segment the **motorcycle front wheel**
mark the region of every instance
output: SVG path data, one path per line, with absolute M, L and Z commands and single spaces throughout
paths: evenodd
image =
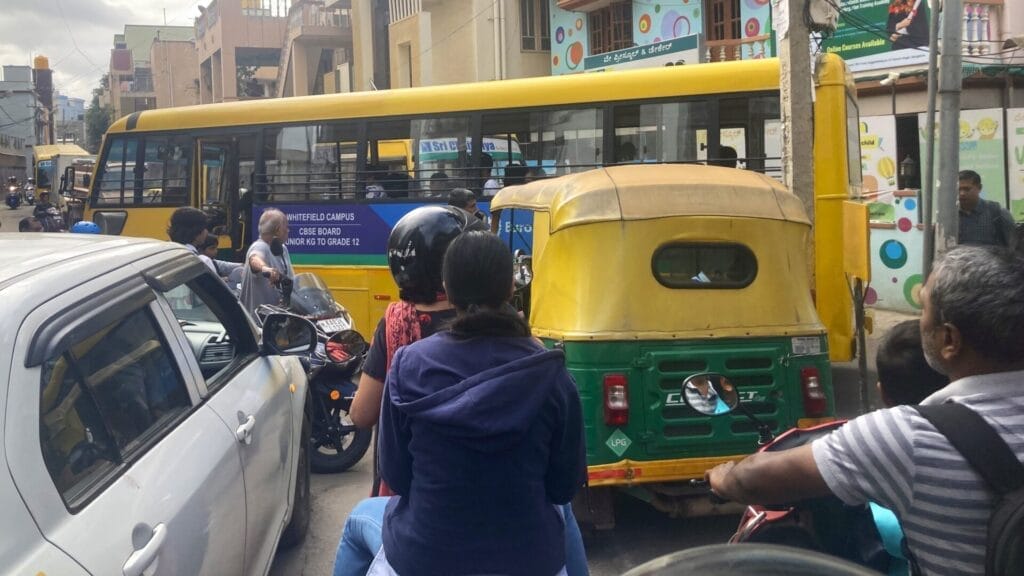
M 310 439 L 310 465 L 313 472 L 321 474 L 338 473 L 347 470 L 360 461 L 369 448 L 372 437 L 372 430 L 355 428 L 348 416 L 348 412 L 335 402 L 330 407 L 320 403 L 313 425 L 313 429 Z

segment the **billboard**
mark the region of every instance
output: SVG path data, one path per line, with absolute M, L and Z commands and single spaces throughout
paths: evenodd
M 1009 173 L 1009 209 L 1015 220 L 1019 222 L 1024 221 L 1024 108 L 1006 109 L 1007 132 L 1008 136 L 1006 144 Z
M 959 122 L 960 149 L 959 154 L 959 170 L 972 169 L 981 176 L 983 188 L 981 196 L 985 199 L 996 202 L 1005 208 L 1006 204 L 1005 154 L 1006 147 L 1003 135 L 1003 108 L 975 110 L 961 110 Z M 919 134 L 922 153 L 927 150 L 926 137 L 926 114 L 922 113 L 919 117 Z M 936 121 L 936 152 L 938 147 L 937 137 L 940 126 Z M 936 154 L 936 170 L 943 160 Z
M 928 22 L 931 14 L 928 0 L 845 0 L 843 4 L 843 12 L 834 35 L 823 42 L 823 47 L 827 52 L 836 54 L 843 58 L 854 72 L 926 64 L 928 60 Z

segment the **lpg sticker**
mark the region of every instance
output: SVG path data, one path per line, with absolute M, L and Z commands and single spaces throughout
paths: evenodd
M 616 429 L 605 443 L 620 458 L 633 442 L 620 430 Z

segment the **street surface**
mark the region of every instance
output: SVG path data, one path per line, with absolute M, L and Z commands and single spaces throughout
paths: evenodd
M 592 576 L 616 576 L 655 557 L 685 548 L 725 542 L 736 528 L 739 516 L 731 516 L 673 519 L 638 500 L 622 495 L 616 502 L 616 529 L 585 536 L 585 543 Z M 348 472 L 336 475 L 312 475 L 313 514 L 309 533 L 303 546 L 279 553 L 271 570 L 271 576 L 322 576 L 331 574 L 337 546 L 347 514 L 358 501 L 368 495 L 371 478 L 370 466 L 372 459 L 369 454 Z M 849 418 L 859 413 L 859 382 L 856 362 L 833 365 L 833 378 L 838 414 Z M 868 338 L 869 389 L 872 405 L 879 406 L 875 385 L 874 360 L 878 339 L 891 325 L 912 317 L 878 311 L 875 321 L 875 333 Z
M 12 210 L 5 205 L 0 206 L 0 232 L 18 232 L 18 223 L 22 218 L 32 215 L 33 207 L 23 203 L 18 209 Z

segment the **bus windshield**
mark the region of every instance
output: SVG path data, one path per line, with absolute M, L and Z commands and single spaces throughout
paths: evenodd
M 38 162 L 37 167 L 36 185 L 40 188 L 51 188 L 54 175 L 54 162 L 51 160 L 43 160 Z

